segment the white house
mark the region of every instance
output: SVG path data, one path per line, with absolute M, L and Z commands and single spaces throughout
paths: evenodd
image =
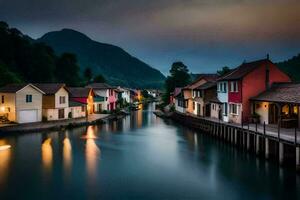
M 0 104 L 0 117 L 16 123 L 25 123 L 38 122 L 42 120 L 42 98 L 45 93 L 35 86 L 31 84 L 11 84 L 0 88 L 0 95 L 1 99 Z

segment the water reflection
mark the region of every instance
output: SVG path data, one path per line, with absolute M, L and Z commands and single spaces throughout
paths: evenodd
M 71 143 L 67 132 L 65 135 L 65 137 L 63 141 L 63 162 L 64 166 L 65 174 L 69 174 L 71 170 L 72 162 L 72 148 Z
M 97 138 L 96 134 L 95 133 L 95 128 L 94 126 L 89 126 L 87 129 L 87 131 L 86 135 L 81 138 L 87 139 L 86 140 L 86 147 L 85 151 L 86 159 L 86 166 L 89 179 L 90 180 L 91 180 L 95 177 L 96 173 L 98 160 L 100 155 L 100 150 L 95 141 Z
M 51 171 L 52 167 L 53 155 L 53 150 L 51 144 L 52 140 L 51 138 L 47 138 L 43 140 L 41 149 L 42 153 L 42 161 L 44 169 L 48 172 Z
M 1 185 L 6 181 L 9 170 L 9 168 L 11 157 L 11 153 L 10 144 L 9 146 L 6 140 L 0 140 L 0 147 L 2 147 L 0 151 L 0 185 Z

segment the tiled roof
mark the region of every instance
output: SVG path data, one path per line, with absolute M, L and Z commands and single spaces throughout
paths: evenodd
M 57 91 L 63 87 L 65 87 L 65 84 L 61 83 L 50 83 L 48 84 L 34 84 L 34 86 L 35 86 L 41 90 L 47 95 L 52 95 L 56 93 Z
M 183 88 L 184 89 L 194 89 L 198 86 L 196 85 L 197 83 L 198 82 L 203 79 L 207 81 L 208 82 L 213 82 L 217 80 L 218 79 L 218 75 L 216 74 L 200 74 L 197 79 L 190 84 Z
M 207 82 L 203 84 L 196 88 L 194 89 L 203 90 L 208 89 L 216 86 L 216 82 Z
M 251 72 L 255 69 L 261 66 L 269 64 L 274 64 L 268 59 L 264 59 L 255 61 L 252 62 L 244 63 L 231 72 L 224 76 L 223 76 L 217 80 L 219 81 L 226 80 L 235 80 L 243 78 L 246 75 Z
M 214 98 L 210 99 L 210 102 L 215 103 L 222 104 L 222 102 L 217 98 L 219 97 L 212 97 Z
M 300 104 L 300 84 L 286 83 L 274 83 L 270 89 L 262 93 L 255 97 L 251 98 L 251 100 L 262 101 L 270 102 L 287 103 L 293 103 Z
M 26 83 L 21 83 L 23 84 L 9 84 L 5 86 L 0 88 L 0 92 L 5 93 L 15 93 L 22 89 L 23 88 L 29 85 L 30 86 L 37 90 L 38 91 L 44 94 L 45 93 L 34 85 L 29 83 L 30 84 Z
M 91 88 L 74 87 L 73 87 L 68 87 L 67 89 L 70 93 L 71 97 L 88 97 L 89 93 L 91 89 Z
M 93 83 L 89 84 L 87 87 L 86 85 L 87 88 L 100 89 L 113 89 L 117 88 L 106 83 Z
M 174 90 L 173 95 L 176 96 L 181 92 L 181 88 L 180 87 L 176 87 Z
M 0 92 L 5 93 L 14 93 L 20 90 L 29 84 L 25 84 L 25 83 L 23 84 L 9 84 L 5 86 L 0 88 Z

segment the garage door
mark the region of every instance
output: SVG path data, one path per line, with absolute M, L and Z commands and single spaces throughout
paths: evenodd
M 38 120 L 37 110 L 21 110 L 23 111 L 19 111 L 19 123 L 24 123 L 37 122 Z

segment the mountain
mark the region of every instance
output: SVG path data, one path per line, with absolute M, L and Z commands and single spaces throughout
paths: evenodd
M 121 48 L 113 45 L 98 42 L 91 39 L 82 33 L 71 29 L 63 29 L 61 30 L 47 33 L 36 41 L 43 42 L 50 46 L 59 54 L 66 52 L 68 52 L 76 54 L 82 71 L 87 67 L 91 68 L 94 75 L 103 74 L 110 84 L 141 88 L 158 88 L 162 87 L 165 77 L 159 70 L 155 69 L 138 59 L 132 56 Z
M 291 77 L 293 81 L 298 82 L 300 82 L 300 54 L 299 54 L 296 56 L 292 57 L 292 58 L 282 62 L 277 63 L 277 65 Z

